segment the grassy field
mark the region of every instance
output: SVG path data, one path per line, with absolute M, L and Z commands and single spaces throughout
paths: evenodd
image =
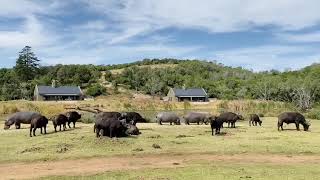
M 126 180 L 192 180 L 198 179 L 205 180 L 210 180 L 215 179 L 222 180 L 226 179 L 231 180 L 247 179 L 262 180 L 266 179 L 283 180 L 291 180 L 295 179 L 300 180 L 313 180 L 319 179 L 320 175 L 319 164 L 314 165 L 310 164 L 300 165 L 276 165 L 254 164 L 244 164 L 218 163 L 212 164 L 204 163 L 202 164 L 195 164 L 185 168 L 163 169 L 149 169 L 134 171 L 125 171 L 109 172 L 92 176 L 60 176 L 46 177 L 41 179 L 58 180 L 56 179 L 67 180 L 89 180 L 93 179 L 98 180 L 102 180 L 106 179 L 111 180 L 117 180 L 121 179 Z
M 0 129 L 0 163 L 10 162 L 33 161 L 55 160 L 85 158 L 107 156 L 121 155 L 175 153 L 201 153 L 230 154 L 249 153 L 284 154 L 288 155 L 305 154 L 309 155 L 320 154 L 320 147 L 318 143 L 320 139 L 320 121 L 316 120 L 312 121 L 311 132 L 306 132 L 302 131 L 298 132 L 294 130 L 295 126 L 291 125 L 284 127 L 290 129 L 283 132 L 278 132 L 276 128 L 276 118 L 263 118 L 263 127 L 249 127 L 247 122 L 238 123 L 238 127 L 235 129 L 223 128 L 223 135 L 211 137 L 211 127 L 204 125 L 194 125 L 188 126 L 184 125 L 178 126 L 170 126 L 168 125 L 160 126 L 156 124 L 139 124 L 142 134 L 138 137 L 134 137 L 114 139 L 104 138 L 99 139 L 95 138 L 92 124 L 78 124 L 78 128 L 69 130 L 65 132 L 53 133 L 53 126 L 49 124 L 49 135 L 39 135 L 33 138 L 29 138 L 29 129 L 25 126 L 26 129 L 19 130 L 11 129 L 6 131 Z M 156 149 L 151 146 L 156 143 L 162 148 Z
M 209 125 L 188 125 L 175 126 L 165 125 L 161 126 L 155 123 L 143 124 L 137 124 L 143 134 L 137 137 L 112 139 L 108 138 L 95 138 L 93 131 L 93 124 L 85 124 L 79 123 L 77 128 L 63 132 L 53 133 L 53 128 L 50 121 L 48 135 L 41 135 L 37 131 L 38 137 L 29 138 L 28 126 L 24 125 L 22 130 L 0 130 L 0 166 L 12 163 L 22 163 L 55 162 L 59 161 L 97 158 L 132 157 L 157 156 L 166 157 L 184 155 L 199 157 L 199 160 L 193 159 L 184 166 L 153 168 L 142 168 L 134 171 L 116 170 L 91 174 L 87 176 L 58 176 L 49 176 L 43 179 L 148 179 L 252 179 L 316 179 L 320 174 L 320 163 L 284 163 L 278 162 L 268 163 L 260 162 L 259 158 L 242 162 L 239 160 L 212 162 L 200 158 L 201 156 L 212 155 L 226 156 L 245 155 L 249 157 L 259 155 L 266 155 L 266 161 L 269 155 L 278 155 L 279 157 L 310 156 L 320 157 L 320 120 L 311 120 L 312 125 L 309 132 L 297 132 L 294 125 L 285 125 L 285 131 L 278 132 L 276 126 L 277 118 L 267 117 L 263 119 L 263 127 L 249 127 L 247 121 L 239 122 L 236 129 L 223 128 L 221 136 L 211 136 L 211 130 Z M 160 149 L 153 146 L 159 145 Z

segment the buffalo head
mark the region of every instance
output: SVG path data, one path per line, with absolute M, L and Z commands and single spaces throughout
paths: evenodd
M 14 124 L 14 121 L 12 120 L 6 120 L 4 124 L 4 128 L 5 130 L 9 129 L 12 124 Z

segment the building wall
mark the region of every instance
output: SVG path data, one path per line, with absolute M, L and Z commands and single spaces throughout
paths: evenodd
M 38 86 L 36 85 L 34 92 L 34 100 L 37 101 L 42 101 L 45 99 L 39 94 L 38 90 Z
M 172 88 L 171 87 L 167 95 L 168 101 L 178 101 L 178 100 L 175 96 L 175 94 Z

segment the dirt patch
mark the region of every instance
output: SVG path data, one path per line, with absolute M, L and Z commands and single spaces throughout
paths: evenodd
M 167 168 L 184 167 L 199 161 L 204 162 L 242 163 L 260 163 L 283 164 L 283 165 L 290 164 L 309 164 L 320 163 L 320 156 L 310 156 L 302 155 L 289 157 L 285 155 L 249 154 L 225 155 L 200 154 L 194 155 L 196 154 L 159 154 L 157 155 L 146 155 L 124 156 L 105 158 L 79 159 L 80 160 L 67 160 L 52 162 L 19 163 L 0 164 L 0 169 L 1 179 L 33 179 L 41 177 L 57 175 L 73 176 L 80 175 L 92 175 L 108 171 L 125 170 L 132 170 L 148 168 Z

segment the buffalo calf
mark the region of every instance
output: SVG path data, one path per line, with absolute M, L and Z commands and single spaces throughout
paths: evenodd
M 55 116 L 52 118 L 50 119 L 52 120 L 55 131 L 56 133 L 57 131 L 56 129 L 58 125 L 60 129 L 61 132 L 61 126 L 63 126 L 63 129 L 65 132 L 66 128 L 66 124 L 68 121 L 68 120 L 67 116 L 63 115 L 64 114 L 60 114 L 56 116 Z
M 257 114 L 251 114 L 250 116 L 249 123 L 250 127 L 252 125 L 253 126 L 257 126 L 258 123 L 261 127 L 262 122 Z
M 39 116 L 41 117 L 37 117 L 31 120 L 30 131 L 30 137 L 32 137 L 32 133 L 33 131 L 33 136 L 37 136 L 35 134 L 37 128 L 40 128 L 41 130 L 41 134 L 43 134 L 43 132 L 42 128 L 44 128 L 44 134 L 48 133 L 46 132 L 46 128 L 48 123 L 48 119 L 44 116 Z

